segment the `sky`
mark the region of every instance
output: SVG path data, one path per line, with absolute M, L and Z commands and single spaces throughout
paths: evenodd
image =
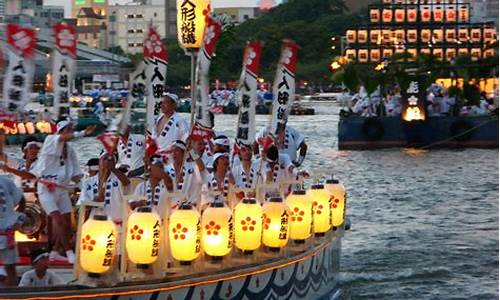
M 229 6 L 233 7 L 238 6 L 256 6 L 259 0 L 212 0 L 212 7 L 222 7 Z M 70 17 L 71 15 L 71 0 L 44 0 L 44 5 L 56 5 L 65 7 L 65 17 Z M 118 3 L 123 4 L 131 1 L 128 0 L 108 0 L 110 4 Z M 153 3 L 162 2 L 162 0 L 153 0 Z M 275 0 L 275 3 L 280 3 L 282 0 Z

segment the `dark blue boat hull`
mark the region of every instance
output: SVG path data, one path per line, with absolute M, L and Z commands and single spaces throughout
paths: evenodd
M 397 117 L 369 118 L 353 116 L 340 118 L 338 131 L 338 146 L 340 150 L 366 150 L 397 147 L 449 148 L 463 148 L 467 147 L 480 148 L 498 148 L 498 116 L 456 117 L 429 117 L 426 121 L 406 122 Z

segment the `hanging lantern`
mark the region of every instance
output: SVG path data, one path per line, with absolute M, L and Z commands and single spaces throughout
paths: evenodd
M 446 29 L 445 32 L 445 38 L 448 43 L 454 43 L 456 41 L 455 30 L 456 29 Z
M 433 32 L 433 37 L 435 42 L 439 43 L 443 42 L 443 30 L 441 29 L 434 29 Z
M 24 123 L 19 123 L 17 124 L 18 134 L 26 134 L 26 129 Z
M 129 216 L 127 224 L 126 251 L 131 262 L 136 263 L 138 268 L 147 269 L 149 265 L 155 262 L 158 259 L 160 244 L 161 224 L 160 215 L 150 207 L 139 207 Z
M 431 31 L 428 29 L 422 29 L 421 32 L 421 41 L 424 43 L 429 43 L 431 40 Z
M 359 49 L 358 52 L 358 60 L 359 62 L 363 62 L 363 63 L 368 61 L 368 50 L 366 49 Z
M 394 3 L 396 5 L 400 5 L 404 4 L 405 0 L 395 0 Z
M 370 50 L 370 61 L 373 62 L 379 62 L 380 60 L 380 50 L 378 49 L 374 49 Z
M 460 28 L 458 32 L 458 39 L 462 42 L 467 42 L 469 37 L 468 36 L 468 29 L 466 28 Z
M 320 184 L 312 185 L 310 189 L 307 191 L 307 195 L 313 202 L 313 232 L 317 235 L 322 235 L 330 229 L 330 205 L 330 195 L 326 189 L 325 191 L 324 185 Z
M 383 58 L 389 58 L 391 57 L 393 53 L 392 49 L 383 49 Z
M 390 43 L 391 39 L 392 31 L 388 29 L 384 29 L 383 31 L 382 29 L 382 42 L 385 43 Z
M 346 196 L 345 187 L 338 180 L 334 179 L 330 179 L 326 181 L 325 188 L 330 194 L 331 200 L 331 211 L 332 209 L 331 218 L 331 225 L 335 227 L 339 227 L 340 225 L 344 223 L 345 215 L 346 200 Z
M 494 55 L 494 49 L 490 49 L 492 48 L 488 49 L 487 49 L 483 51 L 483 58 L 493 57 Z
M 433 48 L 433 54 L 438 60 L 442 60 L 443 58 L 443 50 L 439 48 L 435 48 L 434 50 Z
M 487 43 L 494 40 L 495 38 L 495 30 L 493 28 L 489 27 L 485 27 L 483 30 L 483 32 L 484 38 L 483 36 L 484 42 L 486 42 Z
M 234 209 L 235 227 L 235 246 L 247 254 L 252 253 L 260 247 L 262 235 L 262 219 L 263 211 L 261 205 L 254 199 L 246 198 L 236 205 Z
M 206 14 L 210 12 L 210 0 L 193 0 L 191 1 L 177 1 L 177 32 L 179 44 L 184 48 L 196 50 L 200 48 L 202 43 L 205 26 L 205 20 Z
M 407 21 L 413 23 L 417 21 L 417 9 L 415 8 L 409 8 L 407 11 Z
M 395 21 L 401 23 L 405 21 L 405 10 L 403 9 L 395 9 Z
M 382 18 L 383 22 L 387 23 L 392 22 L 392 16 L 393 14 L 391 9 L 383 9 L 382 12 Z
M 469 52 L 468 48 L 459 48 L 458 51 L 458 55 L 468 55 L 469 53 Z
M 290 216 L 289 220 L 290 224 L 290 238 L 297 243 L 301 243 L 311 236 L 312 230 L 312 202 L 309 197 L 306 196 L 306 192 L 303 190 L 295 190 L 287 197 L 286 202 L 290 210 Z
M 431 18 L 431 11 L 429 7 L 423 7 L 420 12 L 420 18 L 422 22 L 430 22 Z
M 479 48 L 472 48 L 470 52 L 472 59 L 473 60 L 475 61 L 481 58 L 481 49 Z
M 105 216 L 99 215 L 95 215 L 86 221 L 81 228 L 81 234 L 79 262 L 82 269 L 86 272 L 88 272 L 90 277 L 97 277 L 106 272 L 111 268 L 116 252 L 116 240 L 117 230 L 115 224 Z
M 417 41 L 417 30 L 415 29 L 408 29 L 407 32 L 407 42 L 410 43 L 416 43 Z
M 407 52 L 409 55 L 410 56 L 409 60 L 413 60 L 412 61 L 416 59 L 417 55 L 417 49 L 413 48 L 409 48 L 408 47 Z
M 27 122 L 25 125 L 26 128 L 26 132 L 29 134 L 34 134 L 35 132 L 35 127 L 33 123 L 31 122 Z
M 470 37 L 472 42 L 480 42 L 481 40 L 481 29 L 479 28 L 472 28 L 470 31 Z
M 372 8 L 371 10 L 370 8 L 370 21 L 373 23 L 378 23 L 380 20 L 380 10 L 376 8 Z
M 275 251 L 286 246 L 289 238 L 289 209 L 281 197 L 272 197 L 263 206 L 263 228 L 262 241 L 264 245 Z
M 358 30 L 357 36 L 358 38 L 358 43 L 366 43 L 367 41 L 367 30 Z
M 181 262 L 181 265 L 188 265 L 192 261 L 198 258 L 201 252 L 201 222 L 199 213 L 188 204 L 184 204 L 172 212 L 169 219 L 169 238 L 171 254 L 173 258 Z
M 421 48 L 420 51 L 420 53 L 428 55 L 432 54 L 431 53 L 431 49 L 429 48 Z
M 346 56 L 348 60 L 352 61 L 356 60 L 356 50 L 354 49 L 347 49 L 346 52 Z
M 201 221 L 202 229 L 202 248 L 206 254 L 215 258 L 221 258 L 226 255 L 229 254 L 232 248 L 233 234 L 233 222 L 232 213 L 230 209 L 220 202 L 212 202 L 208 208 L 206 208 L 202 215 Z
M 347 30 L 346 35 L 347 42 L 350 44 L 352 44 L 356 42 L 356 30 Z
M 401 42 L 405 41 L 405 30 L 403 29 L 398 29 L 396 30 L 395 31 L 395 38 L 396 38 L 398 42 Z
M 392 4 L 392 0 L 383 0 L 383 4 Z
M 370 31 L 370 43 L 375 44 L 380 44 L 381 40 L 380 39 L 380 30 L 375 29 Z
M 456 20 L 456 12 L 455 7 L 451 6 L 446 9 L 446 21 L 449 22 L 455 22 Z
M 460 22 L 461 22 L 465 23 L 469 21 L 469 11 L 467 7 L 465 6 L 461 6 L 459 9 L 459 18 Z
M 445 53 L 447 61 L 448 60 L 453 60 L 456 56 L 456 50 L 452 48 L 448 48 Z
M 443 12 L 441 8 L 442 7 L 435 7 L 433 11 L 433 15 L 435 23 L 436 22 L 442 22 L 443 20 Z

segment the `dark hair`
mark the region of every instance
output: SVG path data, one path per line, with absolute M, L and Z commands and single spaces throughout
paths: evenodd
M 268 159 L 272 161 L 276 161 L 278 158 L 279 157 L 279 153 L 278 149 L 275 145 L 271 145 L 273 146 L 270 146 L 267 152 L 266 157 Z
M 95 166 L 97 165 L 98 167 L 99 163 L 99 158 L 92 158 L 88 160 L 86 165 L 89 166 Z
M 30 136 L 26 137 L 23 141 L 21 145 L 21 149 L 23 152 L 23 150 L 28 143 L 31 142 L 39 142 L 39 140 L 34 136 Z
M 37 249 L 36 249 L 32 251 L 31 251 L 30 255 L 31 259 L 31 263 L 33 264 L 33 262 L 36 258 L 38 256 L 41 254 L 49 252 L 44 248 L 39 248 Z

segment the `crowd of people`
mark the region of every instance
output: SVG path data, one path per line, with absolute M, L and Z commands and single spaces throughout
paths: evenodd
M 163 219 L 168 218 L 168 214 L 182 205 L 188 204 L 201 211 L 213 201 L 221 201 L 227 206 L 246 196 L 259 197 L 255 192 L 256 185 L 266 183 L 277 183 L 308 176 L 306 171 L 299 170 L 306 156 L 307 146 L 302 134 L 290 126 L 280 127 L 273 135 L 268 127 L 261 129 L 252 144 L 238 143 L 234 145 L 222 131 L 216 131 L 213 137 L 207 140 L 191 137 L 188 123 L 176 110 L 180 98 L 173 94 L 164 93 L 161 105 L 161 113 L 155 122 L 152 134 L 153 146 L 140 127 L 129 126 L 119 137 L 119 141 L 113 151 L 101 151 L 100 155 L 88 160 L 86 164 L 86 173 L 81 169 L 77 151 L 71 146 L 71 141 L 91 134 L 96 128 L 91 126 L 80 132 L 75 132 L 71 121 L 64 119 L 57 122 L 57 132 L 46 137 L 43 143 L 28 138 L 22 145 L 23 159 L 18 161 L 6 154 L 0 148 L 0 158 L 3 162 L 3 170 L 15 176 L 16 182 L 11 181 L 7 176 L 0 175 L 0 261 L 4 266 L 8 285 L 16 285 L 17 279 L 15 264 L 18 258 L 14 234 L 23 224 L 23 211 L 26 201 L 38 201 L 52 223 L 52 235 L 47 245 L 49 250 L 39 249 L 32 253 L 33 271 L 23 275 L 20 286 L 54 285 L 61 283 L 59 278 L 46 270 L 48 261 L 75 262 L 75 254 L 73 250 L 70 217 L 76 206 L 92 201 L 104 202 L 104 213 L 120 227 L 124 224 L 122 213 L 126 206 L 129 211 L 145 205 L 155 208 Z M 81 190 L 77 204 L 73 204 L 69 194 L 77 185 Z M 133 186 L 131 178 L 142 178 L 137 185 Z M 182 196 L 168 197 L 166 193 L 175 193 Z M 213 194 L 220 195 L 214 199 Z

